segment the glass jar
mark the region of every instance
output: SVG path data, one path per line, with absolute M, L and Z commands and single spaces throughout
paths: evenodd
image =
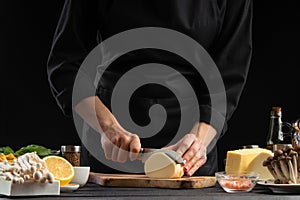
M 74 166 L 80 166 L 80 158 L 81 146 L 67 145 L 63 146 L 61 146 L 61 150 L 62 156 L 66 159 Z

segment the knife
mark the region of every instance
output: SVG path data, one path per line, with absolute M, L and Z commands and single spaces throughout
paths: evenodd
M 178 164 L 183 164 L 185 163 L 180 154 L 173 150 L 162 149 L 148 148 L 141 148 L 138 158 L 138 159 L 142 160 L 143 164 L 153 153 L 161 152 L 164 153 L 168 156 Z

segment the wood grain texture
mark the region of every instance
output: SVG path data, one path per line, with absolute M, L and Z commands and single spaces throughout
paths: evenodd
M 203 176 L 185 177 L 174 179 L 153 179 L 141 174 L 109 174 L 95 173 L 91 172 L 89 178 L 89 182 L 98 184 L 102 186 L 119 187 L 146 187 L 169 188 L 202 188 L 214 186 L 216 183 L 216 178 L 213 176 Z

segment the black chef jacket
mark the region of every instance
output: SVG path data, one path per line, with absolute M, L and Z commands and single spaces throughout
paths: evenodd
M 113 0 L 66 0 L 63 9 L 55 34 L 51 51 L 48 62 L 48 76 L 53 94 L 62 110 L 67 116 L 72 114 L 72 91 L 75 78 L 81 64 L 88 54 L 97 44 L 114 35 L 130 29 L 145 27 L 161 27 L 178 31 L 196 40 L 210 55 L 219 69 L 225 85 L 227 104 L 227 113 L 217 113 L 226 121 L 223 129 L 216 128 L 218 133 L 216 139 L 226 130 L 226 123 L 236 108 L 246 80 L 252 52 L 251 30 L 252 14 L 252 0 L 246 0 Z M 98 85 L 97 94 L 107 107 L 110 108 L 111 91 L 120 77 L 131 68 L 146 63 L 161 63 L 173 67 L 187 78 L 196 92 L 200 106 L 200 120 L 209 124 L 212 111 L 207 88 L 202 79 L 185 60 L 166 51 L 154 49 L 144 49 L 131 52 L 121 57 L 117 61 L 112 63 L 107 69 Z M 165 89 L 156 85 L 149 85 L 133 94 L 137 97 L 136 103 L 133 97 L 133 105 L 141 105 L 137 110 L 131 105 L 133 111 L 133 118 L 136 114 L 136 122 L 142 125 L 147 123 L 147 119 L 142 117 L 148 108 L 153 104 L 139 101 L 139 99 L 164 99 L 173 95 Z M 161 147 L 167 144 L 168 140 L 158 139 L 172 129 L 165 126 L 161 134 L 141 141 L 143 146 Z M 206 168 L 197 174 L 213 174 L 217 167 L 216 148 L 209 152 Z M 177 113 L 171 117 L 170 123 L 175 126 Z M 176 101 L 168 105 L 171 111 Z M 215 124 L 210 124 L 214 127 L 219 127 Z

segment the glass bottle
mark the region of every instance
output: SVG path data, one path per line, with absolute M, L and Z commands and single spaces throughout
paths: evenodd
M 270 112 L 270 117 L 269 132 L 267 138 L 267 146 L 266 148 L 272 151 L 274 151 L 278 149 L 281 149 L 288 146 L 292 146 L 292 134 L 293 128 L 291 124 L 287 122 L 282 122 L 282 111 L 281 107 L 272 107 L 271 114 Z M 284 127 L 284 132 L 283 130 Z
M 281 111 L 281 107 L 272 107 L 272 109 L 270 113 L 270 117 L 269 130 L 267 137 L 267 147 L 265 147 L 273 152 L 274 144 L 279 144 L 283 142 L 283 134 L 281 129 L 282 123 L 282 118 L 281 120 L 282 115 Z

